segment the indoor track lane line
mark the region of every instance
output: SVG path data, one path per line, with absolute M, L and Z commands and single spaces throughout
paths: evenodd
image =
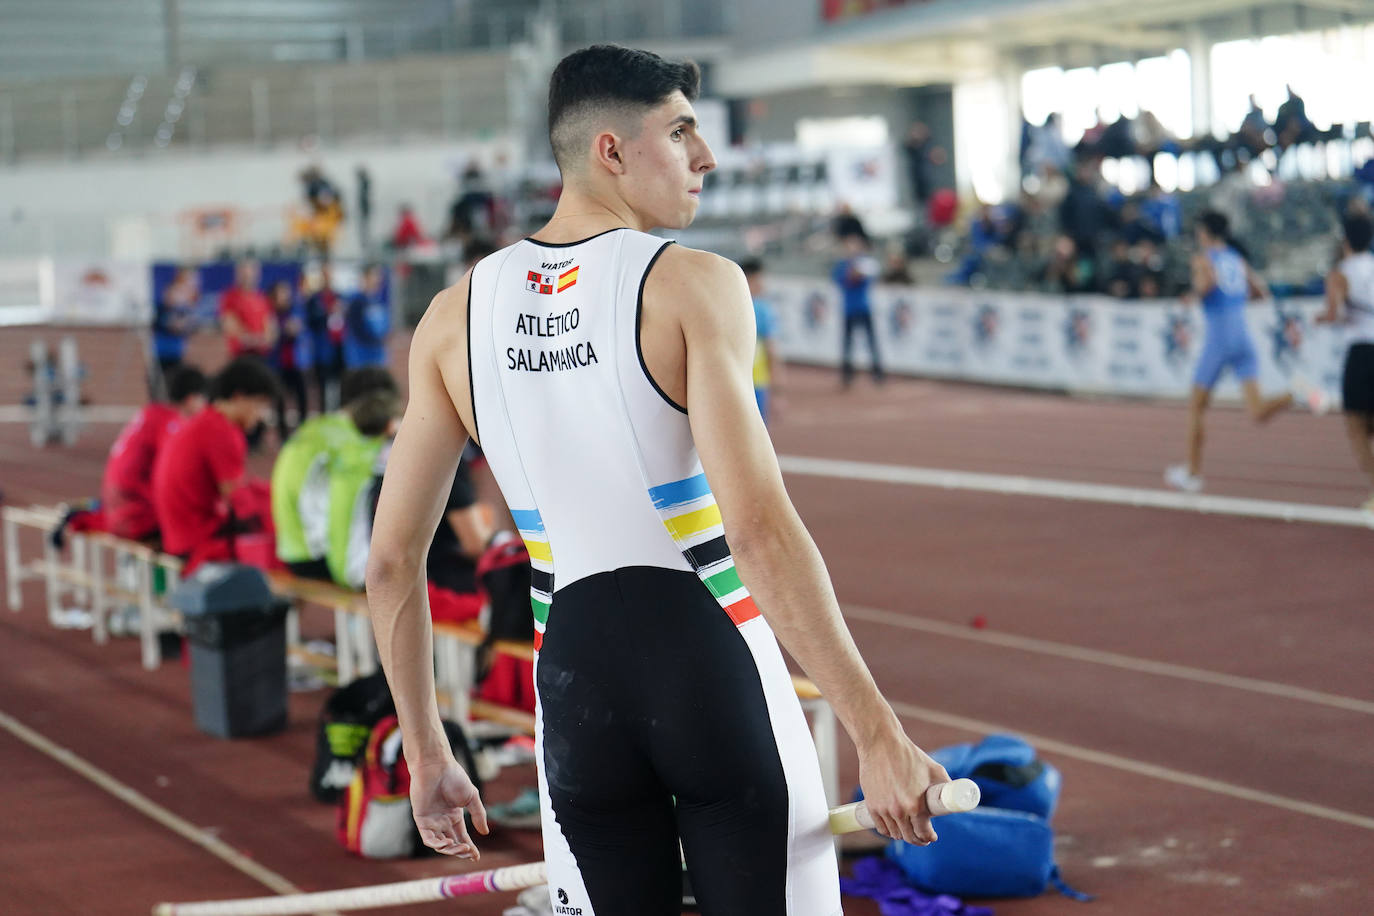
M 842 603 L 843 615 L 862 621 L 1023 651 L 1199 683 L 1230 688 L 1370 715 L 1374 715 L 1374 702 L 1260 679 L 1215 672 L 1189 666 L 1141 658 L 1041 639 L 976 629 L 920 616 Z
M 279 894 L 300 894 L 301 890 L 287 879 L 240 852 L 210 833 L 197 827 L 65 748 L 58 745 L 1 710 L 0 727 L 18 740 L 78 774 L 108 793 L 174 833 L 205 850 L 227 864 Z M 323 913 L 319 916 L 339 916 L 333 913 Z
M 893 699 L 890 704 L 900 716 L 983 735 L 997 733 L 1018 735 L 1043 752 L 1051 752 L 1079 760 L 1195 789 L 1374 831 L 1374 818 L 1306 801 L 1257 790 L 1194 774 L 1037 735 L 1009 726 L 947 713 Z
M 783 473 L 828 478 L 1010 495 L 1049 498 L 1147 508 L 1374 529 L 1374 513 L 1357 509 L 1257 499 L 1181 493 L 1160 489 L 1137 488 L 1049 479 L 788 455 L 781 455 L 778 460 Z

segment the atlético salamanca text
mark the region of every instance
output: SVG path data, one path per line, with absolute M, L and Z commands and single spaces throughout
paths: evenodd
M 546 350 L 537 350 L 526 348 L 507 348 L 508 369 L 535 372 L 563 371 L 588 366 L 599 362 L 590 340 L 558 349 Z

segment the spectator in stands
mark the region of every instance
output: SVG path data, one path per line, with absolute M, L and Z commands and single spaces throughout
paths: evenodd
M 905 252 L 900 243 L 893 243 L 888 245 L 883 265 L 883 270 L 880 280 L 883 284 L 911 285 L 915 283 Z
M 347 411 L 359 435 L 343 439 L 328 468 L 328 538 L 325 558 L 332 578 L 338 584 L 355 589 L 363 589 L 372 528 L 380 482 L 402 408 L 401 400 L 395 392 L 375 389 L 352 402 Z
M 183 361 L 188 338 L 198 329 L 197 311 L 200 298 L 199 278 L 196 269 L 189 267 L 178 267 L 172 281 L 158 298 L 155 304 L 152 327 L 155 356 L 158 364 L 158 376 L 153 387 L 155 396 L 164 396 L 169 375 Z
M 1137 298 L 1139 294 L 1140 267 L 1131 259 L 1131 246 L 1125 238 L 1117 237 L 1112 241 L 1108 260 L 1103 275 L 1102 291 L 1108 295 L 1122 299 Z
M 317 288 L 308 296 L 305 305 L 305 321 L 311 342 L 315 379 L 319 389 L 319 409 L 322 414 L 336 409 L 339 403 L 339 381 L 344 369 L 342 347 L 345 330 L 345 305 L 334 289 L 330 264 L 325 262 L 320 265 Z
M 917 212 L 921 211 L 935 189 L 931 168 L 933 164 L 933 155 L 935 147 L 929 127 L 921 121 L 916 121 L 911 124 L 906 138 L 903 143 L 903 153 L 905 157 L 910 185 Z
M 1257 156 L 1268 148 L 1271 144 L 1271 140 L 1267 135 L 1270 127 L 1253 93 L 1249 98 L 1249 110 L 1242 121 L 1237 138 L 1237 142 L 1250 152 L 1252 157 Z
M 832 231 L 835 237 L 842 245 L 852 238 L 860 239 L 866 247 L 868 242 L 868 235 L 863 224 L 847 202 L 842 202 L 838 205 L 836 215 L 832 224 Z
M 401 204 L 399 209 L 398 220 L 389 240 L 389 246 L 396 251 L 404 251 L 412 247 L 425 244 L 429 241 L 425 235 L 412 208 L 409 204 Z
M 1176 195 L 1165 191 L 1152 174 L 1150 185 L 1146 192 L 1144 200 L 1140 203 L 1142 215 L 1166 242 L 1178 237 L 1182 231 L 1182 211 Z
M 117 536 L 138 541 L 148 541 L 157 538 L 159 527 L 153 500 L 153 471 L 159 449 L 179 424 L 199 412 L 206 404 L 207 379 L 195 366 L 181 364 L 170 370 L 166 378 L 169 403 L 154 402 L 147 405 L 122 429 L 111 450 L 103 474 L 101 490 L 101 505 L 106 529 Z
M 1164 235 L 1154 223 L 1146 217 L 1138 201 L 1128 200 L 1123 203 L 1119 216 L 1119 227 L 1118 236 L 1125 241 L 1128 246 L 1134 246 L 1145 239 L 1161 245 L 1164 241 Z
M 465 169 L 461 177 L 459 194 L 450 207 L 449 225 L 444 237 L 457 240 L 464 247 L 474 237 L 490 237 L 495 227 L 495 197 L 488 184 L 482 169 L 475 163 L 471 163 Z
M 870 253 L 866 235 L 850 234 L 842 237 L 846 257 L 837 263 L 832 272 L 832 278 L 840 290 L 844 314 L 842 360 L 842 385 L 848 389 L 853 379 L 852 346 L 855 330 L 863 330 L 866 334 L 872 362 L 872 371 L 875 382 L 882 383 L 884 379 L 872 318 L 870 295 L 871 286 L 880 272 L 880 266 Z
M 1100 160 L 1093 157 L 1083 157 L 1076 165 L 1068 191 L 1060 207 L 1060 223 L 1063 233 L 1073 240 L 1078 251 L 1091 257 L 1099 241 L 1112 226 L 1114 218 L 1100 191 Z
M 1280 150 L 1285 150 L 1297 143 L 1308 142 L 1313 139 L 1314 128 L 1305 111 L 1305 101 L 1295 92 L 1291 84 L 1286 86 L 1288 96 L 1280 106 L 1276 115 L 1274 126 L 1278 146 Z
M 360 250 L 366 253 L 371 248 L 370 227 L 370 218 L 372 211 L 372 186 L 370 173 L 366 167 L 360 164 L 355 169 L 357 200 L 358 226 Z
M 302 226 L 297 227 L 299 233 L 305 240 L 323 258 L 329 258 L 333 241 L 344 218 L 342 198 L 335 184 L 325 176 L 319 167 L 312 165 L 299 174 L 308 208 L 308 214 Z
M 1229 165 L 1222 177 L 1211 190 L 1208 196 L 1208 204 L 1211 209 L 1227 217 L 1231 235 L 1244 237 L 1248 226 L 1253 186 L 1246 172 L 1246 165 L 1237 157 L 1230 160 Z
M 1063 234 L 1056 238 L 1048 261 L 1039 280 L 1047 290 L 1055 292 L 1078 293 L 1093 292 L 1097 290 L 1095 261 L 1089 253 L 1081 251 L 1072 237 Z
M 329 492 L 330 470 L 337 456 L 355 439 L 379 433 L 364 411 L 359 413 L 359 404 L 368 396 L 378 392 L 399 398 L 399 391 L 392 375 L 383 368 L 366 368 L 347 373 L 342 379 L 340 391 L 343 407 L 338 411 L 322 414 L 302 424 L 284 444 L 273 467 L 271 478 L 271 497 L 277 556 L 293 574 L 329 582 L 332 578 L 326 559 L 329 537 Z
M 235 285 L 221 295 L 219 312 L 221 327 L 232 359 L 246 354 L 267 359 L 276 341 L 278 330 L 275 315 L 267 297 L 259 290 L 260 266 L 256 260 L 246 258 L 237 264 Z
M 766 424 L 769 420 L 770 410 L 774 405 L 773 395 L 782 378 L 783 366 L 777 343 L 778 337 L 776 312 L 766 295 L 763 262 L 755 257 L 740 264 L 748 285 L 753 303 L 756 329 L 756 342 L 753 369 L 753 382 L 760 413 Z
M 382 298 L 383 274 L 381 265 L 373 263 L 364 268 L 359 289 L 349 300 L 346 307 L 343 343 L 344 365 L 349 369 L 371 366 L 385 366 L 387 360 L 386 341 L 391 329 L 391 314 L 389 304 Z
M 311 364 L 310 336 L 306 332 L 303 307 L 297 298 L 295 286 L 291 281 L 283 279 L 273 285 L 270 299 L 279 332 L 271 353 L 271 363 L 276 370 L 285 393 L 293 397 L 297 408 L 297 425 L 304 423 L 308 411 L 305 375 Z M 279 441 L 285 442 L 289 434 L 284 398 L 276 407 Z
M 245 482 L 247 443 L 246 431 L 260 423 L 279 397 L 279 385 L 269 366 L 254 356 L 241 356 L 231 361 L 211 382 L 208 393 L 210 404 L 181 424 L 167 438 L 156 459 L 153 474 L 152 498 L 165 551 L 188 560 L 183 573 L 191 573 L 201 562 L 233 559 L 235 535 L 262 527 L 262 519 L 249 518 L 230 509 L 232 496 Z
M 1025 174 L 1039 174 L 1045 165 L 1049 165 L 1062 174 L 1068 173 L 1072 162 L 1071 154 L 1064 140 L 1059 113 L 1050 113 L 1040 127 L 1029 127 L 1029 135 L 1023 162 L 1023 170 Z

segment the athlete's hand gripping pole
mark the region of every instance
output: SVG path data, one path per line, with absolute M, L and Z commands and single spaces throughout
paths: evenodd
M 545 883 L 548 876 L 543 862 L 390 884 L 315 893 L 179 904 L 162 902 L 153 908 L 153 916 L 286 916 L 333 911 L 356 910 L 412 903 L 428 902 L 481 893 L 519 890 Z M 977 785 L 967 778 L 930 785 L 925 796 L 932 816 L 973 810 L 981 797 Z M 854 832 L 874 826 L 864 803 L 858 802 L 830 810 L 830 828 L 836 834 Z
M 978 806 L 981 796 L 979 788 L 972 780 L 964 778 L 947 782 L 935 783 L 928 787 L 925 797 L 927 806 L 932 816 L 971 811 Z M 842 834 L 854 832 L 864 829 L 872 829 L 875 825 L 864 801 L 860 801 L 835 808 L 830 810 L 830 826 L 833 833 Z

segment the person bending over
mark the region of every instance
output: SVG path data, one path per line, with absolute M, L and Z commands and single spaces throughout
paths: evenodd
M 168 403 L 153 402 L 145 406 L 121 431 L 111 449 L 102 477 L 101 502 L 106 529 L 115 536 L 140 541 L 153 541 L 159 536 L 159 524 L 153 500 L 153 472 L 159 450 L 181 423 L 198 413 L 206 404 L 207 380 L 203 373 L 193 366 L 182 364 L 170 371 L 167 378 Z
M 333 580 L 326 558 L 329 544 L 329 512 L 330 468 L 349 443 L 363 436 L 352 412 L 364 397 L 377 391 L 399 396 L 397 384 L 389 371 L 381 368 L 368 368 L 347 372 L 339 385 L 343 409 L 314 417 L 303 423 L 283 445 L 274 463 L 271 478 L 271 507 L 276 536 L 276 555 L 294 575 L 326 581 Z
M 152 497 L 165 551 L 187 560 L 182 574 L 190 574 L 201 562 L 233 560 L 235 535 L 255 527 L 251 519 L 238 517 L 231 509 L 231 496 L 244 482 L 248 444 L 245 432 L 262 422 L 280 395 L 275 374 L 257 357 L 245 356 L 234 359 L 215 376 L 209 387 L 209 404 L 176 428 L 159 451 L 153 470 Z

